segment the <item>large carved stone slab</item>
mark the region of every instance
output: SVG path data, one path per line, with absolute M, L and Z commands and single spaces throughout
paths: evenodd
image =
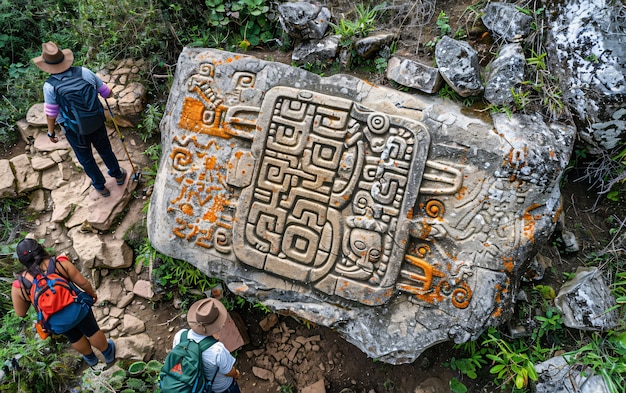
M 163 153 L 147 220 L 151 242 L 162 253 L 191 262 L 208 275 L 220 277 L 234 293 L 330 327 L 372 357 L 390 363 L 412 362 L 427 348 L 446 339 L 461 342 L 477 337 L 487 326 L 501 324 L 508 314 L 522 268 L 552 232 L 560 210 L 558 179 L 570 156 L 574 129 L 557 124 L 544 124 L 540 117 L 489 117 L 428 96 L 413 96 L 344 75 L 323 78 L 294 67 L 217 50 L 185 49 L 180 57 L 165 116 L 161 124 Z

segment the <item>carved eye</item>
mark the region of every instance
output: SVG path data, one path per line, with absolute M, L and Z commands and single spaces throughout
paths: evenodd
M 354 241 L 353 246 L 357 251 L 365 251 L 367 248 L 367 244 L 364 242 L 359 240 L 355 240 L 357 241 Z
M 362 197 L 358 199 L 357 206 L 362 209 L 366 207 L 367 207 L 368 203 L 367 199 L 363 197 Z
M 381 254 L 380 250 L 376 249 L 374 249 L 370 251 L 369 258 L 370 262 L 378 262 L 380 258 Z

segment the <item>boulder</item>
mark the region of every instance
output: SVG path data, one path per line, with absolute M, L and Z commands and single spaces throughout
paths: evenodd
M 16 185 L 16 181 L 15 177 L 10 161 L 5 159 L 0 159 L 0 171 L 3 175 L 0 178 L 0 198 L 13 198 L 17 196 Z
M 555 304 L 562 314 L 564 323 L 567 327 L 585 330 L 607 331 L 616 327 L 619 321 L 619 311 L 614 308 L 616 302 L 598 267 L 579 267 L 573 279 L 564 284 L 560 289 L 555 299 Z
M 533 17 L 521 11 L 519 7 L 515 4 L 511 4 L 502 2 L 489 2 L 483 11 L 481 19 L 485 26 L 497 36 L 502 38 L 508 42 L 517 42 L 521 41 L 529 35 L 531 31 L 531 24 L 533 21 Z
M 626 45 L 624 45 L 624 5 L 617 2 L 609 2 L 602 0 L 581 1 L 577 0 L 570 0 L 562 2 L 555 2 L 549 16 L 551 16 L 550 27 L 546 48 L 549 67 L 552 74 L 558 75 L 563 98 L 578 121 L 580 138 L 585 142 L 591 153 L 597 154 L 609 151 L 626 141 L 626 109 L 624 105 L 626 98 Z
M 298 1 L 296 2 L 287 2 L 283 3 L 278 6 L 279 20 L 284 31 L 290 36 L 298 40 L 318 40 L 323 38 L 330 22 L 331 18 L 331 14 L 328 8 L 306 1 Z
M 477 338 L 486 328 L 506 322 L 525 266 L 552 234 L 561 210 L 559 180 L 572 152 L 574 128 L 558 123 L 546 123 L 538 116 L 505 115 L 491 119 L 438 97 L 407 94 L 342 74 L 324 78 L 301 69 L 248 56 L 209 49 L 183 49 L 161 127 L 163 153 L 148 213 L 148 231 L 151 242 L 159 252 L 191 263 L 207 275 L 221 278 L 231 292 L 269 307 L 334 329 L 371 358 L 394 364 L 412 362 L 427 348 L 448 339 L 458 343 Z
M 478 53 L 466 42 L 453 39 L 447 36 L 443 36 L 437 43 L 435 49 L 435 56 L 439 71 L 446 83 L 457 93 L 462 97 L 466 97 L 482 93 L 483 89 L 478 58 Z
M 410 59 L 404 58 L 398 56 L 394 56 L 389 59 L 387 66 L 387 78 L 405 86 L 417 89 L 430 94 L 437 92 L 443 83 L 443 80 L 437 68 L 431 67 Z

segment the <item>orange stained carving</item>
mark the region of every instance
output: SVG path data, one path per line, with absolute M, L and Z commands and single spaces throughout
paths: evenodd
M 417 267 L 423 271 L 423 275 L 404 270 L 400 271 L 402 275 L 417 284 L 421 282 L 421 286 L 414 285 L 410 285 L 402 283 L 397 286 L 401 289 L 413 294 L 419 299 L 429 303 L 442 300 L 445 298 L 439 292 L 439 287 L 433 287 L 433 281 L 435 277 L 444 278 L 445 274 L 424 260 L 414 256 L 406 255 L 405 260 L 412 265 Z
M 178 127 L 184 129 L 202 134 L 206 134 L 225 139 L 231 138 L 231 134 L 223 127 L 223 121 L 222 117 L 226 113 L 227 107 L 219 104 L 215 109 L 215 111 L 210 118 L 213 122 L 210 124 L 204 123 L 205 111 L 208 110 L 202 102 L 190 97 L 185 97 Z
M 407 211 L 407 215 L 406 216 L 408 220 L 409 218 L 409 220 L 413 218 L 413 208 L 412 208 Z
M 428 216 L 435 218 L 442 218 L 445 212 L 445 205 L 440 201 L 436 200 L 432 199 L 434 200 L 429 200 L 426 204 L 425 211 Z
M 468 308 L 472 295 L 472 291 L 469 285 L 464 282 L 457 282 L 456 286 L 453 290 L 451 296 L 451 301 L 454 306 L 460 309 Z

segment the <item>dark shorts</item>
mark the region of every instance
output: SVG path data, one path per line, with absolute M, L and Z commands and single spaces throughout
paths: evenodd
M 89 307 L 89 311 L 87 314 L 76 326 L 65 332 L 63 334 L 69 339 L 70 343 L 74 343 L 81 339 L 83 336 L 90 337 L 94 335 L 98 330 L 100 330 L 92 310 Z

